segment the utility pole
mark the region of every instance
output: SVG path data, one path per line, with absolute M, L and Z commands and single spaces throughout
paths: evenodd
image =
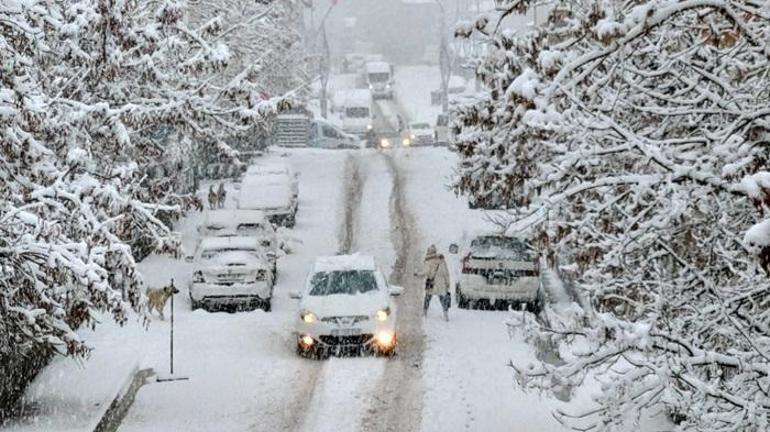
M 328 116 L 328 96 L 327 98 L 329 76 L 331 71 L 330 58 L 330 52 L 326 30 L 325 21 L 322 23 L 321 42 L 322 56 L 319 63 L 320 69 L 321 91 L 321 98 L 320 103 L 321 115 L 325 120 Z
M 440 49 L 439 56 L 439 63 L 441 79 L 441 93 L 442 113 L 448 113 L 448 85 L 451 74 L 451 60 L 446 35 L 447 31 L 446 14 L 445 8 L 441 0 L 435 0 L 441 11 Z

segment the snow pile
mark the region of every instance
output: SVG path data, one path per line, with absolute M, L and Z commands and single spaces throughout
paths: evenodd
M 763 248 L 770 246 L 770 218 L 754 225 L 749 229 L 747 231 L 744 236 L 744 243 L 752 254 L 758 255 Z

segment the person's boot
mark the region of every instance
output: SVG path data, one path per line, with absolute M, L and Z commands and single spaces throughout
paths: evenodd
M 443 312 L 444 320 L 448 322 L 449 321 L 448 310 L 444 309 L 446 310 L 443 310 Z

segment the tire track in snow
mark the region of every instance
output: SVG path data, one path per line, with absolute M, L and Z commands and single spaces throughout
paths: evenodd
M 363 193 L 363 180 L 360 167 L 360 158 L 349 154 L 346 160 L 345 171 L 346 182 L 344 186 L 344 211 L 341 225 L 338 232 L 338 254 L 346 254 L 350 253 L 354 243 L 356 230 L 358 223 L 358 218 L 359 208 Z
M 418 278 L 413 276 L 422 260 L 419 248 L 419 236 L 414 219 L 406 207 L 401 174 L 392 154 L 382 153 L 393 179 L 390 203 L 391 237 L 396 253 L 396 259 L 390 279 L 392 283 L 407 288 L 398 300 L 399 314 L 397 326 L 399 337 L 399 355 L 387 362 L 384 373 L 377 387 L 378 391 L 373 396 L 366 416 L 361 423 L 361 431 L 396 431 L 400 432 L 417 431 L 421 429 L 424 393 L 420 368 L 422 364 L 425 346 L 422 316 L 422 301 Z
M 338 241 L 337 254 L 343 254 L 350 253 L 354 243 L 360 202 L 362 198 L 364 179 L 361 172 L 359 156 L 348 154 L 346 158 L 343 188 L 343 207 L 341 211 L 342 221 L 338 228 L 337 237 Z M 309 409 L 321 388 L 326 378 L 321 379 L 334 372 L 328 369 L 334 366 L 329 366 L 330 362 L 323 362 L 307 359 L 307 363 L 311 363 L 305 372 L 308 376 L 300 378 L 301 387 L 295 390 L 297 397 L 290 407 L 286 407 L 283 411 L 288 418 L 285 429 L 297 432 L 306 430 L 308 423 L 312 423 L 312 419 L 307 418 L 311 414 Z

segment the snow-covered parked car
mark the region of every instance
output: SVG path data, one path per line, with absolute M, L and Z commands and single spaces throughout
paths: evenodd
M 262 248 L 254 242 L 254 237 L 214 237 L 203 239 L 198 246 L 195 255 L 187 258 L 193 265 L 192 277 L 189 289 L 189 293 L 193 310 L 203 307 L 214 309 L 225 307 L 234 307 L 240 309 L 251 309 L 259 307 L 270 312 L 274 281 L 271 269 L 271 265 Z
M 410 146 L 426 146 L 434 144 L 434 131 L 428 122 L 411 122 L 407 130 L 407 138 Z
M 538 256 L 527 241 L 519 238 L 493 235 L 483 235 L 473 239 L 467 252 L 462 259 L 462 267 L 460 276 L 455 288 L 458 307 L 463 308 L 474 306 L 480 301 L 487 302 L 492 305 L 498 302 L 513 303 L 524 305 L 531 311 L 537 311 L 541 305 L 541 285 Z M 450 245 L 450 251 L 455 253 L 458 249 L 457 245 Z
M 395 353 L 397 340 L 396 329 L 396 306 L 391 298 L 403 293 L 403 288 L 389 285 L 372 256 L 349 255 L 317 258 L 309 274 L 303 292 L 291 292 L 291 297 L 299 300 L 299 314 L 295 331 L 297 339 L 297 352 L 301 355 L 324 356 L 335 354 L 364 352 L 388 355 Z
M 198 228 L 199 238 L 216 237 L 231 237 L 235 236 L 250 237 L 264 250 L 266 256 L 270 262 L 274 279 L 277 273 L 278 241 L 276 231 L 263 212 L 258 210 L 224 209 L 226 210 L 213 210 L 205 213 L 204 220 Z
M 291 228 L 295 225 L 297 209 L 297 198 L 294 187 L 287 176 L 253 176 L 247 175 L 242 182 L 237 199 L 238 209 L 247 210 L 257 210 L 262 211 L 271 223 Z
M 290 164 L 281 162 L 272 162 L 266 163 L 253 164 L 249 166 L 244 175 L 244 177 L 270 177 L 274 179 L 283 177 L 290 184 L 296 198 L 299 194 L 299 173 L 295 172 Z

